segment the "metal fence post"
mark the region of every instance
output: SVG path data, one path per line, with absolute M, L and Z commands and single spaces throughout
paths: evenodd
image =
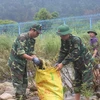
M 18 33 L 20 36 L 20 23 L 18 23 Z
M 90 29 L 92 29 L 92 18 L 88 19 L 90 20 Z
M 66 23 L 64 19 L 63 20 L 64 25 L 66 25 Z

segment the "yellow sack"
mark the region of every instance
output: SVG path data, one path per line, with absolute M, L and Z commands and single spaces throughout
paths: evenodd
M 58 71 L 56 71 L 56 69 L 52 67 L 49 67 L 44 70 L 38 69 L 37 70 L 35 80 L 37 85 L 38 93 L 38 94 L 40 98 L 40 100 L 63 100 L 63 88 L 61 78 L 60 72 Z

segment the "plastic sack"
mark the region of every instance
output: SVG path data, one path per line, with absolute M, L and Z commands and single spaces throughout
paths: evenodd
M 38 91 L 38 94 L 40 98 L 40 100 L 63 100 L 63 88 L 61 78 L 60 72 L 58 71 L 56 71 L 56 69 L 52 67 L 49 67 L 44 70 L 38 69 L 37 70 L 35 78 L 36 83 Z

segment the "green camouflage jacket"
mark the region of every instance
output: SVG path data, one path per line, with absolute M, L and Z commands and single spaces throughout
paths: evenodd
M 76 36 L 70 35 L 69 39 L 64 41 L 64 40 L 61 39 L 61 45 L 58 61 L 56 62 L 61 63 L 61 61 L 63 65 L 68 64 L 70 62 L 74 62 L 79 60 L 80 58 L 80 57 L 84 59 L 84 58 L 88 60 L 89 59 L 91 59 L 91 55 L 89 51 L 87 50 L 85 46 L 82 42 L 80 38 Z
M 10 65 L 10 63 L 14 61 L 15 61 L 20 64 L 25 65 L 27 61 L 26 59 L 22 58 L 23 53 L 24 54 L 33 55 L 34 53 L 34 49 L 35 39 L 34 38 L 30 38 L 29 35 L 29 33 L 26 33 L 19 35 L 12 46 L 12 47 L 10 55 L 8 62 L 9 67 Z

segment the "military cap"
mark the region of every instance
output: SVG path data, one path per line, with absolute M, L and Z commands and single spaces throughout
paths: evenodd
M 58 31 L 56 32 L 58 36 L 59 35 L 66 35 L 71 33 L 71 31 L 67 25 L 61 25 L 58 27 Z
M 94 31 L 89 31 L 86 33 L 90 34 L 88 33 L 94 33 L 96 35 L 98 34 Z
M 35 24 L 30 28 L 36 30 L 40 35 L 41 32 L 41 27 L 43 27 L 39 24 Z

